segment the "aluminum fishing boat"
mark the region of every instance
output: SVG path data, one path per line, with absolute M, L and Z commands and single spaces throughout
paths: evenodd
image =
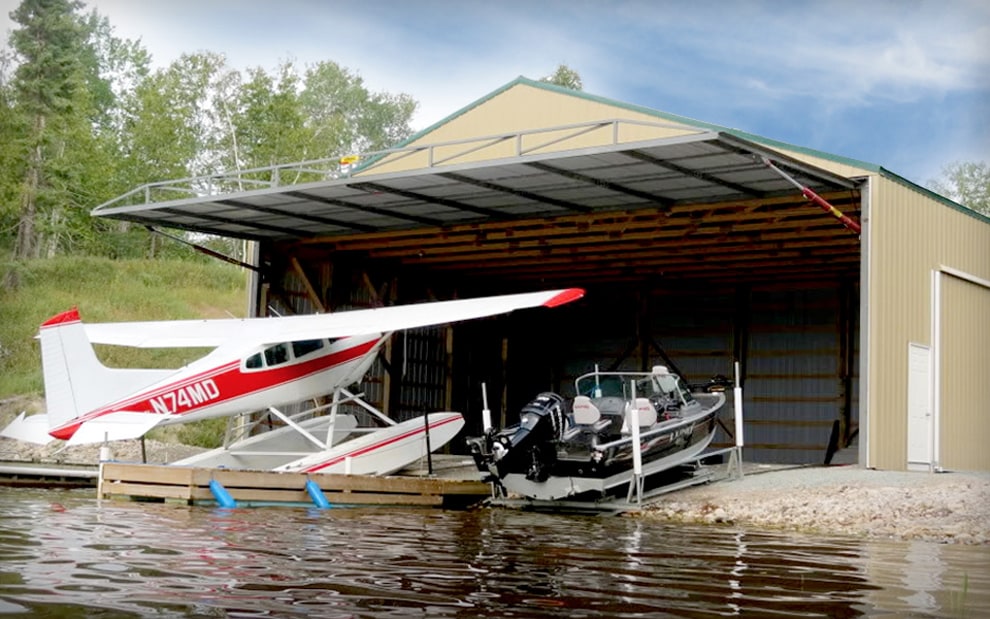
M 468 445 L 484 480 L 494 482 L 501 491 L 539 500 L 597 500 L 629 488 L 630 484 L 696 460 L 709 445 L 714 437 L 718 415 L 725 403 L 724 379 L 716 378 L 703 387 L 693 388 L 663 366 L 655 366 L 651 372 L 591 372 L 575 379 L 575 397 L 566 399 L 553 392 L 541 393 L 521 410 L 519 423 L 500 430 L 489 429 L 484 436 L 468 439 Z M 637 438 L 640 447 L 638 455 L 634 448 Z

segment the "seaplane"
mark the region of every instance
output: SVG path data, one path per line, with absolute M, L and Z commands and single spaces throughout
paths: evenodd
M 380 413 L 388 427 L 345 441 L 355 428 L 354 418 L 336 420 L 337 406 L 350 400 L 375 413 L 375 409 L 347 389 L 362 379 L 387 339 L 396 331 L 482 318 L 535 307 L 553 308 L 580 299 L 585 291 L 575 288 L 413 304 L 321 314 L 257 318 L 103 323 L 83 323 L 77 307 L 44 321 L 39 330 L 47 413 L 28 416 L 23 413 L 0 432 L 0 436 L 40 444 L 62 439 L 67 446 L 138 438 L 161 426 L 268 410 L 286 424 L 274 432 L 294 432 L 298 437 L 276 441 L 277 449 L 257 450 L 257 454 L 279 457 L 262 459 L 270 469 L 283 471 L 388 474 L 421 457 L 427 443 L 433 451 L 452 439 L 465 423 L 459 412 L 439 412 L 398 424 Z M 92 344 L 104 344 L 145 348 L 190 347 L 213 349 L 208 354 L 179 369 L 110 368 L 100 363 Z M 323 397 L 333 394 L 331 413 L 300 422 L 278 409 L 287 405 Z M 225 442 L 221 456 L 201 461 L 229 465 L 230 446 Z M 261 441 L 256 435 L 242 441 L 248 445 Z M 309 449 L 297 450 L 300 440 Z

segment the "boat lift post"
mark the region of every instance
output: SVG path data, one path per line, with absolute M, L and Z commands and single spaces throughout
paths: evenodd
M 483 406 L 482 413 L 482 421 L 483 431 L 486 435 L 492 427 L 491 414 L 488 404 L 486 387 L 486 383 L 482 382 L 481 386 Z
M 631 435 L 633 458 L 633 474 L 630 480 L 629 489 L 627 495 L 627 502 L 632 502 L 635 494 L 635 501 L 637 504 L 642 503 L 644 482 L 643 476 L 642 453 L 642 448 L 640 440 L 639 412 L 636 402 L 636 395 L 635 380 L 630 381 L 631 387 L 631 402 L 629 414 L 630 415 Z
M 742 453 L 742 449 L 744 445 L 743 404 L 742 389 L 740 383 L 740 362 L 734 362 L 735 378 L 735 385 L 733 391 L 733 395 L 735 439 L 735 447 L 731 450 L 728 466 L 729 471 L 734 477 L 743 478 Z

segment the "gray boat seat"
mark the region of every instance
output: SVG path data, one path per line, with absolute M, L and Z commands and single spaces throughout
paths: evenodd
M 638 411 L 639 419 L 638 419 L 640 428 L 648 427 L 657 423 L 658 419 L 658 413 L 655 407 L 648 398 L 637 397 L 631 406 L 627 407 L 622 432 L 627 433 L 631 432 L 631 416 L 632 406 L 635 406 Z
M 640 397 L 635 399 L 635 405 L 639 412 L 639 423 L 640 427 L 644 427 L 651 426 L 657 423 L 658 419 L 658 414 L 657 410 L 651 401 L 647 398 Z
M 588 396 L 578 395 L 573 399 L 572 408 L 574 423 L 580 425 L 592 425 L 597 423 L 601 418 L 601 413 L 599 409 L 591 400 Z

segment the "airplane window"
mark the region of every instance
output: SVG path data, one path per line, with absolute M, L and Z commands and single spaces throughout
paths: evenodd
M 295 358 L 299 358 L 314 351 L 321 349 L 324 345 L 324 341 L 319 339 L 315 340 L 309 340 L 292 342 L 293 355 Z
M 262 356 L 260 352 L 248 358 L 245 362 L 246 369 L 258 369 L 263 367 Z
M 266 365 L 270 367 L 276 365 L 286 363 L 289 359 L 289 353 L 288 344 L 284 343 L 280 343 L 270 347 L 264 351 Z

